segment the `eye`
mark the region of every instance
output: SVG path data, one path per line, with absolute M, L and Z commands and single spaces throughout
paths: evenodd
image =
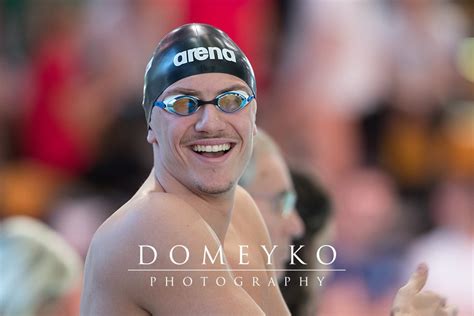
M 184 96 L 174 100 L 172 104 L 173 110 L 177 113 L 183 115 L 187 115 L 193 113 L 197 108 L 197 103 L 194 99 L 189 97 Z
M 242 104 L 245 99 L 241 94 L 234 92 L 230 92 L 220 97 L 218 103 L 220 108 L 224 111 L 229 113 L 234 112 L 238 110 L 242 107 Z

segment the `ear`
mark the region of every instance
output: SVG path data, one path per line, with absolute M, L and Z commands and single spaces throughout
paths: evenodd
M 254 122 L 253 127 L 253 136 L 255 137 L 258 133 L 258 128 Z
M 152 144 L 157 143 L 158 143 L 157 138 L 154 132 L 150 126 L 148 129 L 147 135 L 147 139 L 148 143 Z

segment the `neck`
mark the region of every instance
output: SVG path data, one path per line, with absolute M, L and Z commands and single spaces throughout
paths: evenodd
M 210 194 L 191 190 L 180 182 L 174 177 L 168 173 L 155 167 L 152 171 L 147 182 L 150 181 L 154 189 L 168 193 L 177 196 L 193 207 L 214 232 L 222 244 L 228 229 L 234 204 L 235 191 L 236 185 L 225 193 L 215 194 Z

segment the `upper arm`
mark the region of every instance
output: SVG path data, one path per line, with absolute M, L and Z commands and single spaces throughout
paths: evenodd
M 96 233 L 92 241 L 87 255 L 84 274 L 84 281 L 81 302 L 81 315 L 149 315 L 145 310 L 140 307 L 129 293 L 136 287 L 133 283 L 129 283 L 129 276 L 127 272 L 126 265 L 131 259 L 130 254 L 126 248 L 122 253 L 119 251 L 120 245 L 111 241 L 109 236 Z

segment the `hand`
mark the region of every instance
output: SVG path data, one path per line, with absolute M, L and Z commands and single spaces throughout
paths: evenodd
M 394 301 L 391 313 L 392 316 L 453 316 L 457 315 L 457 311 L 455 307 L 446 305 L 446 299 L 435 292 L 427 291 L 420 292 L 426 283 L 428 275 L 428 269 L 427 265 L 422 263 L 423 264 L 418 265 L 417 269 L 412 275 L 406 285 L 399 289 Z

